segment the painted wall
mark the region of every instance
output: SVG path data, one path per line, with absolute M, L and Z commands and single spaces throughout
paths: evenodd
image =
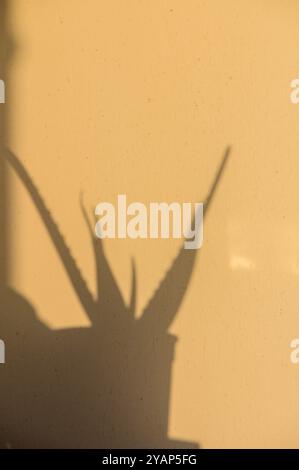
M 167 356 L 165 370 L 171 374 L 164 388 L 167 428 L 163 431 L 170 439 L 193 443 L 205 448 L 226 447 L 298 447 L 298 410 L 299 366 L 290 362 L 290 341 L 299 335 L 299 143 L 298 139 L 299 107 L 290 103 L 290 83 L 299 73 L 297 55 L 299 6 L 295 0 L 234 0 L 143 1 L 69 0 L 12 0 L 7 22 L 14 46 L 7 81 L 9 96 L 7 122 L 9 146 L 26 168 L 61 230 L 92 292 L 96 293 L 94 260 L 91 241 L 81 212 L 79 198 L 81 192 L 89 215 L 99 201 L 115 202 L 118 194 L 127 194 L 128 201 L 193 201 L 204 201 L 227 146 L 231 144 L 232 150 L 204 225 L 204 244 L 198 256 L 185 296 L 168 331 L 177 338 L 173 363 L 165 342 L 161 348 Z M 28 315 L 36 315 L 38 344 L 32 353 L 38 366 L 54 370 L 57 359 L 54 342 L 51 348 L 43 348 L 43 334 L 62 334 L 61 329 L 71 328 L 82 333 L 76 346 L 83 365 L 97 353 L 95 348 L 85 356 L 88 340 L 80 342 L 92 324 L 77 298 L 56 250 L 27 190 L 14 172 L 10 170 L 9 211 L 9 283 L 22 299 L 12 305 L 26 302 Z M 137 317 L 141 316 L 144 308 L 180 248 L 180 240 L 127 240 L 107 240 L 104 245 L 110 267 L 125 301 L 129 302 L 131 283 L 131 258 L 135 259 L 137 284 Z M 12 413 L 3 429 L 5 445 L 40 446 L 37 435 L 42 429 Z M 19 388 L 35 389 L 30 378 L 14 373 L 11 361 L 8 378 Z M 82 394 L 65 397 L 70 404 L 65 417 L 82 407 Z M 175 279 L 161 301 L 167 304 L 182 286 Z M 67 372 L 58 369 L 59 392 L 56 401 L 58 408 Z M 124 375 L 134 389 L 136 376 L 130 376 L 130 362 L 124 362 Z M 126 340 L 125 351 L 131 361 L 137 342 Z M 127 425 L 138 408 L 130 407 L 132 396 L 122 397 L 128 404 Z M 107 332 L 116 351 L 118 327 Z M 73 440 L 66 444 L 81 446 L 79 425 Z M 59 446 L 63 442 L 55 439 L 55 420 L 49 444 Z M 145 392 L 151 387 L 151 376 L 141 378 Z M 105 442 L 118 444 L 111 428 Z M 153 423 L 151 438 L 158 446 L 160 442 Z M 86 375 L 75 384 L 78 390 L 89 381 Z M 44 389 L 37 407 L 48 403 Z M 147 341 L 154 341 L 156 332 L 147 331 Z M 111 393 L 117 395 L 118 387 L 114 382 Z M 159 363 L 159 349 L 157 345 L 155 361 Z M 84 422 L 83 411 L 77 422 Z M 62 340 L 60 354 L 65 354 Z M 147 419 L 157 419 L 155 413 Z

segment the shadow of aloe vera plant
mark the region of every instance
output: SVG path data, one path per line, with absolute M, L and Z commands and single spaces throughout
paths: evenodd
M 188 286 L 195 262 L 197 250 L 185 250 L 183 246 L 138 320 L 135 315 L 137 283 L 134 263 L 132 267 L 132 284 L 130 302 L 126 305 L 105 255 L 102 241 L 95 237 L 83 205 L 83 214 L 89 229 L 95 257 L 97 294 L 94 299 L 60 231 L 34 183 L 22 164 L 14 154 L 8 151 L 6 157 L 28 191 L 58 253 L 75 292 L 91 323 L 91 328 L 75 328 L 53 331 L 40 322 L 32 306 L 13 290 L 7 289 L 3 297 L 1 322 L 7 347 L 7 362 L 4 367 L 0 394 L 1 412 L 0 437 L 3 446 L 41 448 L 172 448 L 197 447 L 195 443 L 170 440 L 168 436 L 168 421 L 172 365 L 176 337 L 168 333 L 169 326 L 177 313 Z M 204 206 L 205 216 L 209 207 L 229 155 L 229 147 L 225 153 Z

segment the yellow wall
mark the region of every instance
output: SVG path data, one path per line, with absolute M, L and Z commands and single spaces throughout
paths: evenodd
M 290 363 L 290 342 L 299 333 L 299 142 L 298 138 L 299 108 L 289 102 L 290 80 L 298 77 L 299 5 L 295 0 L 209 0 L 168 1 L 44 0 L 11 0 L 8 22 L 14 46 L 9 70 L 8 135 L 9 145 L 29 171 L 56 220 L 92 290 L 95 276 L 92 249 L 79 206 L 79 194 L 83 191 L 86 207 L 91 211 L 99 201 L 115 201 L 118 194 L 126 193 L 129 201 L 204 201 L 226 146 L 232 145 L 231 156 L 205 222 L 204 245 L 200 252 L 186 295 L 170 331 L 178 337 L 172 375 L 169 432 L 170 437 L 198 443 L 202 447 L 298 447 L 298 418 L 299 367 Z M 41 321 L 51 329 L 88 326 L 89 322 L 74 293 L 55 250 L 29 196 L 18 178 L 10 173 L 10 282 L 35 308 Z M 106 240 L 107 256 L 125 299 L 129 300 L 131 257 L 135 259 L 137 270 L 137 310 L 139 315 L 180 247 L 179 240 Z

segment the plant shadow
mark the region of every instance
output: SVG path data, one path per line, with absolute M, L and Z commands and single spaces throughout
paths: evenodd
M 130 303 L 126 305 L 106 257 L 102 241 L 95 238 L 85 210 L 82 205 L 83 215 L 88 225 L 94 252 L 96 270 L 97 296 L 92 295 L 53 217 L 22 162 L 2 145 L 0 175 L 1 180 L 0 231 L 0 291 L 1 297 L 0 332 L 6 346 L 6 363 L 0 366 L 0 448 L 197 448 L 197 443 L 171 440 L 168 436 L 169 409 L 172 369 L 177 338 L 168 332 L 171 323 L 177 314 L 186 291 L 193 271 L 197 250 L 186 250 L 182 247 L 141 316 L 137 320 L 135 313 L 137 278 L 135 267 L 132 263 L 132 286 Z M 91 328 L 73 328 L 55 331 L 49 329 L 40 320 L 33 306 L 19 293 L 9 287 L 8 279 L 9 261 L 6 256 L 9 251 L 7 232 L 7 201 L 9 194 L 6 165 L 11 166 L 22 182 L 30 196 L 66 271 L 75 293 L 91 323 Z M 1 43 L 7 50 L 11 40 L 5 28 L 8 1 L 2 0 L 0 5 Z M 229 155 L 229 147 L 225 152 L 223 159 L 205 203 L 205 216 Z M 1 108 L 1 143 L 7 138 L 6 116 Z M 7 77 L 7 54 L 1 53 L 1 77 Z

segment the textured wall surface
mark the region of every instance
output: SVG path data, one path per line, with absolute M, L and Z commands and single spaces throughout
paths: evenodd
M 34 356 L 36 366 L 45 368 L 37 386 L 25 373 L 20 375 L 22 357 L 10 361 L 8 343 L 6 377 L 14 390 L 33 390 L 28 404 L 41 410 L 49 405 L 47 368 L 54 377 L 58 353 L 51 335 L 58 334 L 59 354 L 63 357 L 66 348 L 77 350 L 80 372 L 87 368 L 86 377 L 69 378 L 67 364 L 57 372 L 58 390 L 53 384 L 54 402 L 65 410 L 64 420 L 79 410 L 78 418 L 92 447 L 98 445 L 95 435 L 96 423 L 89 429 L 86 419 L 89 400 L 82 405 L 83 389 L 97 369 L 89 364 L 100 353 L 99 367 L 114 367 L 104 355 L 113 355 L 120 343 L 123 347 L 112 359 L 122 365 L 119 389 L 114 377 L 101 375 L 114 386 L 101 389 L 115 396 L 107 402 L 108 417 L 97 420 L 103 443 L 113 443 L 114 431 L 109 425 L 109 407 L 127 399 L 127 415 L 122 415 L 122 423 L 134 421 L 135 429 L 149 425 L 150 442 L 161 444 L 159 431 L 170 439 L 195 443 L 202 447 L 297 447 L 299 436 L 298 418 L 299 365 L 290 363 L 290 341 L 299 335 L 299 107 L 290 103 L 290 82 L 299 75 L 297 55 L 299 6 L 294 0 L 193 0 L 183 1 L 12 0 L 6 21 L 12 43 L 7 80 L 8 92 L 6 130 L 8 143 L 31 176 L 80 267 L 92 293 L 96 292 L 92 245 L 80 207 L 81 192 L 89 215 L 99 201 L 116 202 L 117 194 L 127 194 L 128 201 L 204 201 L 228 144 L 233 148 L 204 225 L 204 245 L 199 252 L 186 293 L 169 328 L 167 340 L 158 343 L 153 360 L 150 342 L 156 338 L 155 327 L 139 335 L 147 352 L 137 360 L 134 355 L 143 346 L 128 334 L 122 345 L 117 339 L 121 326 L 108 321 L 110 342 L 98 352 L 88 334 L 92 322 L 79 302 L 38 211 L 20 178 L 11 170 L 9 174 L 9 244 L 9 282 L 18 298 L 7 302 L 34 316 L 36 329 L 34 350 L 17 348 L 16 355 L 29 354 L 24 363 Z M 180 240 L 125 240 L 105 240 L 106 258 L 126 304 L 130 298 L 132 257 L 136 266 L 137 317 L 141 316 L 144 308 L 180 248 Z M 39 446 L 43 425 L 36 426 L 30 412 L 25 420 L 17 412 L 23 393 L 15 391 L 2 428 L 4 446 Z M 165 395 L 155 399 L 164 403 L 163 420 L 158 424 L 155 410 L 137 424 L 136 419 L 145 409 L 130 402 L 141 398 L 127 391 L 139 378 L 146 397 L 150 389 L 159 395 L 157 384 L 164 380 Z M 49 445 L 58 446 L 63 442 L 54 438 L 59 421 L 45 421 L 43 426 L 49 430 Z M 75 437 L 65 444 L 80 446 L 80 424 L 71 421 L 68 432 Z M 175 278 L 161 301 L 166 305 L 182 286 Z M 155 363 L 162 354 L 165 366 L 155 378 Z M 24 334 L 28 326 L 22 316 L 20 335 Z M 63 395 L 64 385 L 79 392 Z M 113 301 L 110 289 L 106 299 L 103 308 Z M 142 377 L 143 359 L 150 373 Z M 172 360 L 172 337 L 177 337 Z M 7 319 L 14 332 L 13 316 Z M 20 341 L 11 332 L 10 341 Z M 34 377 L 35 366 L 27 370 Z M 115 444 L 121 439 L 115 430 Z M 65 341 L 61 335 L 72 331 Z M 126 392 L 119 392 L 126 381 Z

